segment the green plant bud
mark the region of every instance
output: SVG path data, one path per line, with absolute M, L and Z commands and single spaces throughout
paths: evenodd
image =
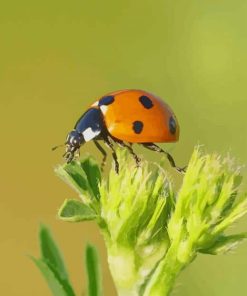
M 217 254 L 226 253 L 246 238 L 247 234 L 226 235 L 224 231 L 247 212 L 247 195 L 238 192 L 242 179 L 239 167 L 235 166 L 233 160 L 228 156 L 224 158 L 216 154 L 206 154 L 197 146 L 193 153 L 181 186 L 177 192 L 173 189 L 172 182 L 165 169 L 158 164 L 142 161 L 140 167 L 136 167 L 135 163 L 127 151 L 122 149 L 117 151 L 120 167 L 119 175 L 112 168 L 107 176 L 101 179 L 99 168 L 95 162 L 89 158 L 59 167 L 56 172 L 79 193 L 82 202 L 66 201 L 59 212 L 61 219 L 71 221 L 95 220 L 98 224 L 106 243 L 109 266 L 119 295 L 139 295 L 150 296 L 169 295 L 179 273 L 190 263 L 195 259 L 198 253 Z

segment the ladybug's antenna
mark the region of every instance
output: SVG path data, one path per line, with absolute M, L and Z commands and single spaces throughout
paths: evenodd
M 52 151 L 56 150 L 58 148 L 62 147 L 66 145 L 66 143 L 52 147 Z

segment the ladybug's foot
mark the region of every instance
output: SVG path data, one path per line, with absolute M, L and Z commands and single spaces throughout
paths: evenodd
M 140 167 L 141 161 L 141 160 L 133 151 L 133 154 L 130 150 L 130 152 L 134 159 L 136 164 L 136 167 Z
M 118 175 L 119 173 L 119 163 L 117 158 L 117 154 L 116 154 L 115 150 L 112 150 L 112 155 L 115 165 L 115 171 Z
M 68 164 L 69 163 L 74 159 L 74 153 L 70 152 L 66 152 L 63 156 Z
M 119 165 L 118 161 L 115 160 L 115 171 L 118 175 L 119 173 Z
M 137 156 L 135 157 L 134 158 L 136 163 L 136 167 L 140 167 L 141 165 L 141 159 Z
M 104 160 L 102 160 L 101 164 L 100 169 L 102 173 L 104 172 L 104 168 L 106 164 L 106 161 Z
M 134 159 L 136 163 L 136 166 L 139 167 L 140 167 L 141 160 L 134 151 L 132 147 L 132 143 L 128 143 L 130 144 L 128 145 L 122 141 L 118 141 L 118 144 L 122 147 L 123 147 L 127 148 L 130 153 Z
M 188 166 L 186 166 L 182 168 L 178 167 L 175 167 L 175 168 L 179 173 L 184 174 L 186 173 L 187 167 Z
M 80 150 L 79 149 L 77 150 L 76 151 L 74 155 L 74 159 L 79 159 L 80 157 Z
M 184 168 L 177 167 L 173 158 L 168 152 L 160 148 L 160 147 L 153 143 L 142 143 L 143 146 L 153 151 L 155 151 L 159 153 L 164 153 L 166 156 L 171 166 L 176 169 L 179 173 L 185 174 L 187 167 L 188 166 L 182 167 Z

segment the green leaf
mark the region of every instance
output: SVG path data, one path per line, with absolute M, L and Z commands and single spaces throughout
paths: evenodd
M 58 176 L 75 189 L 83 198 L 88 203 L 94 198 L 99 199 L 99 190 L 98 185 L 101 180 L 101 176 L 99 167 L 95 161 L 89 157 L 80 161 L 72 161 L 71 163 L 62 165 L 63 166 L 58 166 L 55 170 Z
M 100 197 L 99 191 L 99 187 L 98 185 L 101 180 L 101 176 L 100 169 L 97 163 L 91 158 L 89 157 L 83 160 L 82 159 L 81 165 L 83 169 L 87 176 L 88 182 L 92 190 L 95 197 L 99 199 Z
M 102 289 L 100 271 L 100 265 L 96 248 L 93 246 L 88 244 L 86 247 L 85 256 L 87 274 L 88 282 L 88 296 L 101 296 L 102 294 Z
M 45 278 L 49 287 L 51 290 L 53 295 L 56 296 L 74 296 L 74 294 L 70 293 L 67 292 L 63 285 L 60 281 L 56 276 L 54 272 L 53 272 L 45 261 L 41 259 L 38 259 L 31 257 L 32 260 L 41 272 Z
M 81 202 L 82 201 L 71 199 L 66 199 L 63 204 L 59 210 L 58 215 L 60 219 L 65 221 L 72 222 L 77 222 L 90 220 L 94 220 L 97 216 L 95 212 L 88 206 Z
M 42 259 L 47 265 L 56 277 L 57 279 L 63 287 L 66 292 L 70 295 L 74 295 L 73 289 L 72 289 L 64 263 L 62 257 L 58 248 L 49 230 L 46 226 L 42 225 L 41 224 L 39 236 L 40 240 L 40 246 Z
M 72 161 L 71 163 L 62 165 L 63 166 L 58 166 L 55 170 L 58 176 L 71 186 L 78 192 L 83 195 L 88 195 L 88 190 L 90 190 L 87 178 L 87 176 L 84 171 L 80 164 L 80 162 L 76 161 Z
M 247 239 L 247 233 L 240 233 L 242 234 L 231 235 L 227 236 L 221 235 L 218 237 L 216 241 L 213 245 L 206 249 L 199 250 L 200 253 L 202 253 L 214 255 L 223 254 L 228 252 L 234 249 L 238 246 L 238 244 L 242 242 L 246 239 Z
M 68 276 L 62 257 L 58 248 L 49 230 L 46 226 L 42 225 L 41 224 L 39 235 L 40 240 L 40 244 L 42 259 L 53 266 L 55 268 L 59 271 L 59 274 L 62 279 L 66 279 Z

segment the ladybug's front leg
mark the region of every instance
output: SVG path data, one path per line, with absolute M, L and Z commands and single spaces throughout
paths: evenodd
M 112 150 L 112 154 L 115 164 L 115 170 L 118 175 L 119 171 L 119 165 L 116 152 L 115 151 L 114 147 L 110 139 L 110 137 L 106 135 L 107 136 L 103 136 L 104 143 L 105 143 L 107 147 L 108 147 Z
M 79 159 L 80 157 L 80 149 L 78 149 L 75 151 L 74 158 L 75 159 Z
M 103 157 L 101 165 L 101 171 L 103 172 L 105 164 L 106 164 L 107 153 L 106 152 L 100 144 L 95 140 L 94 139 L 94 143 L 100 152 L 102 153 Z

